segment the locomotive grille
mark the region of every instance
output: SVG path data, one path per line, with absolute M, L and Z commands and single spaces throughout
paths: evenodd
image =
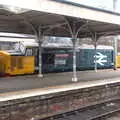
M 23 67 L 23 58 L 21 57 L 16 56 L 12 56 L 11 59 L 11 70 L 14 70 L 14 68 L 22 69 Z

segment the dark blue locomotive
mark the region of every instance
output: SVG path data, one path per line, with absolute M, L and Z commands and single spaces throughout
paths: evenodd
M 113 47 L 109 46 L 98 46 L 97 51 L 95 51 L 95 50 L 92 46 L 88 45 L 86 46 L 81 46 L 76 48 L 76 64 L 77 70 L 85 70 L 94 69 L 95 61 L 95 54 L 96 56 L 97 68 L 99 69 L 103 69 L 112 68 L 113 66 Z M 42 59 L 42 66 L 43 72 L 51 72 L 68 71 L 72 71 L 73 67 L 73 57 L 72 48 L 43 48 Z

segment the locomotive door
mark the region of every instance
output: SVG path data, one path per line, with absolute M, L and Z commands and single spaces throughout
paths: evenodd
M 26 48 L 25 55 L 26 56 L 34 56 L 34 68 L 35 72 L 38 72 L 39 68 L 39 48 L 37 47 L 28 47 L 30 48 Z
M 2 56 L 0 56 L 0 76 L 4 75 L 5 70 L 4 57 Z

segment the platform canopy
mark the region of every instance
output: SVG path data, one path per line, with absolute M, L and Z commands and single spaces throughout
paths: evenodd
M 120 14 L 113 12 L 98 9 L 70 2 L 66 0 L 1 0 L 0 3 L 0 31 L 3 32 L 33 34 L 35 34 L 36 38 L 36 39 L 39 43 L 39 77 L 43 77 L 42 72 L 42 53 L 41 44 L 43 41 L 43 36 L 57 36 L 62 37 L 60 36 L 70 37 L 72 38 L 73 46 L 73 76 L 72 81 L 76 82 L 78 80 L 76 72 L 76 44 L 77 38 L 91 37 L 92 38 L 95 49 L 95 54 L 96 52 L 98 39 L 102 36 L 113 35 L 119 35 L 120 33 Z M 114 60 L 114 67 L 116 70 L 116 54 L 117 49 L 115 49 Z M 97 70 L 97 60 L 95 56 L 95 64 L 94 67 L 96 72 Z M 117 46 L 117 44 L 114 45 Z
M 3 0 L 5 1 L 1 1 L 0 8 L 0 31 L 3 32 L 22 33 L 31 34 L 35 34 L 34 28 L 35 30 L 37 27 L 41 27 L 45 32 L 44 35 L 57 36 L 64 36 L 71 37 L 70 32 L 68 29 L 68 21 L 69 23 L 70 24 L 75 23 L 77 27 L 82 26 L 80 31 L 78 35 L 78 37 L 89 37 L 91 34 L 91 32 L 95 32 L 101 36 L 104 35 L 116 35 L 120 34 L 120 14 L 103 10 L 98 9 L 85 6 L 78 4 L 71 3 L 64 0 L 21 0 L 17 1 L 13 0 Z

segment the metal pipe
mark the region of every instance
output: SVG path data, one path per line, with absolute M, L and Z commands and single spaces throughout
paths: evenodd
M 113 10 L 115 13 L 116 10 L 117 0 L 113 0 Z

